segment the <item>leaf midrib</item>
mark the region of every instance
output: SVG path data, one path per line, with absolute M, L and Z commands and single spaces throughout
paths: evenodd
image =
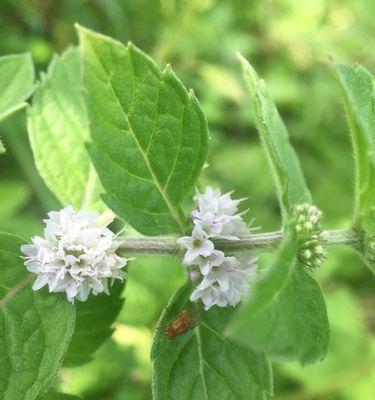
M 10 288 L 10 289 L 0 301 L 0 309 L 2 308 L 17 294 L 25 287 L 29 284 L 32 279 L 33 275 L 32 274 L 28 274 L 22 278 L 17 284 Z
M 94 46 L 92 46 L 93 51 L 95 52 L 98 60 L 106 74 L 108 82 L 113 93 L 115 100 L 119 107 L 127 123 L 129 128 L 129 132 L 132 136 L 141 154 L 153 180 L 153 182 L 166 204 L 173 218 L 177 224 L 181 232 L 184 233 L 185 227 L 178 214 L 178 212 L 173 206 L 167 194 L 164 190 L 159 181 L 147 157 L 147 155 L 144 151 L 139 142 L 131 124 L 125 109 L 120 102 L 118 96 L 110 78 L 110 75 L 104 65 L 99 55 L 97 54 Z M 135 69 L 131 54 L 127 49 L 129 57 L 133 70 L 134 77 L 136 77 Z M 134 98 L 134 91 L 133 89 L 132 94 L 131 103 Z
M 16 78 L 23 67 L 24 65 L 24 63 L 20 63 L 17 67 L 9 81 L 6 83 L 6 87 L 4 91 L 3 89 L 2 96 L 4 96 L 5 97 L 9 95 L 9 92 L 11 87 L 16 79 Z M 10 102 L 8 101 L 5 105 L 5 109 L 8 108 L 9 108 L 9 103 L 12 103 L 13 98 Z M 19 98 L 21 99 L 17 99 L 17 103 L 19 102 L 23 102 L 22 97 L 28 97 L 24 95 Z
M 206 379 L 204 373 L 204 360 L 202 351 L 202 347 L 200 331 L 200 327 L 199 326 L 195 329 L 195 333 L 197 341 L 198 352 L 199 366 L 199 370 L 201 377 L 203 390 L 205 399 L 209 400 L 207 387 L 206 383 Z
M 89 206 L 89 205 L 92 200 L 92 196 L 94 192 L 96 183 L 96 172 L 91 162 L 89 162 L 89 166 L 88 177 L 83 197 L 82 205 L 81 209 L 86 210 Z

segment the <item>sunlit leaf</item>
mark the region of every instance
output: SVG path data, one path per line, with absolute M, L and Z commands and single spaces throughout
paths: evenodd
M 102 190 L 97 175 L 91 163 L 84 144 L 89 140 L 89 125 L 82 92 L 79 51 L 72 48 L 60 56 L 55 56 L 50 65 L 46 75 L 42 75 L 40 84 L 33 97 L 32 106 L 28 111 L 28 127 L 30 140 L 34 155 L 36 166 L 47 185 L 63 205 L 71 204 L 75 209 L 90 209 L 100 211 L 107 209 L 98 196 Z
M 10 115 L 14 112 L 28 105 L 25 101 L 31 94 L 34 89 L 34 68 L 30 53 L 14 55 L 0 57 L 0 121 Z M 0 143 L 0 154 L 5 150 L 1 142 Z
M 109 207 L 128 222 L 137 230 L 145 234 L 157 234 L 183 232 L 186 226 L 186 218 L 182 213 L 180 207 L 182 201 L 193 187 L 206 158 L 208 135 L 206 121 L 198 102 L 193 93 L 187 91 L 168 66 L 162 74 L 151 59 L 131 44 L 126 45 L 78 26 L 83 63 L 84 82 L 92 133 L 92 143 L 90 147 L 90 154 L 106 191 L 104 198 Z

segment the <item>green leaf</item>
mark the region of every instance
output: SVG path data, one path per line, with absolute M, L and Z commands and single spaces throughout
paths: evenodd
M 31 194 L 30 191 L 30 187 L 22 180 L 4 180 L 0 182 L 0 220 L 14 216 L 25 204 L 29 199 Z
M 272 372 L 269 364 L 262 354 L 238 345 L 224 336 L 222 332 L 233 314 L 233 310 L 214 307 L 209 311 L 205 313 L 199 325 L 194 329 L 172 340 L 168 339 L 165 335 L 165 329 L 183 309 L 190 309 L 192 305 L 188 299 L 192 290 L 192 282 L 187 282 L 176 294 L 172 299 L 160 319 L 154 341 L 152 352 L 152 357 L 154 374 L 153 379 L 153 399 L 158 400 L 171 399 L 175 400 L 200 399 L 212 399 L 217 400 L 226 399 L 237 400 L 266 399 L 266 392 L 272 392 Z
M 374 384 L 375 372 L 374 368 L 375 352 L 374 339 L 373 335 L 366 325 L 366 308 L 358 298 L 358 293 L 353 292 L 347 285 L 334 285 L 326 296 L 332 333 L 331 338 L 331 349 L 324 362 L 304 368 L 295 363 L 286 363 L 282 365 L 282 372 L 300 385 L 295 385 L 295 391 L 288 391 L 288 398 L 294 399 L 298 398 L 323 399 L 331 398 L 336 399 L 372 399 L 374 394 Z
M 333 61 L 332 65 L 339 83 L 342 91 L 347 118 L 350 129 L 354 154 L 355 166 L 355 200 L 354 223 L 355 230 L 359 228 L 365 230 L 365 236 L 369 237 L 369 242 L 375 241 L 375 130 L 375 94 L 373 76 L 363 67 L 359 65 L 352 65 Z M 375 274 L 375 253 L 370 257 L 366 257 L 369 265 Z M 375 252 L 371 248 L 370 253 Z M 366 249 L 363 250 L 367 253 Z
M 293 225 L 289 224 L 285 230 L 283 241 L 274 257 L 273 262 L 254 286 L 248 299 L 242 305 L 240 309 L 237 313 L 231 324 L 232 331 L 243 331 L 243 325 L 248 324 L 248 320 L 273 300 L 275 296 L 282 288 L 288 280 L 292 268 L 294 264 L 297 251 L 297 246 L 296 233 Z
M 73 332 L 75 315 L 73 306 L 67 301 L 63 294 L 51 294 L 46 291 L 33 292 L 31 283 L 34 275 L 29 274 L 23 264 L 20 254 L 20 246 L 25 243 L 16 236 L 1 233 L 0 238 L 0 382 L 0 398 L 4 400 L 34 400 L 41 390 L 45 390 L 51 385 L 61 363 Z
M 363 67 L 359 65 L 353 65 L 337 62 L 333 62 L 332 64 L 341 88 L 344 99 L 346 113 L 351 134 L 356 165 L 356 196 L 355 222 L 362 226 L 367 230 L 375 231 L 375 133 L 375 92 L 373 78 L 371 74 Z
M 294 265 L 296 252 L 296 243 L 294 229 L 290 226 L 285 233 L 285 237 L 269 268 L 254 286 L 253 292 L 242 306 L 234 319 L 229 329 L 230 336 L 242 342 L 271 356 L 276 360 L 299 360 L 303 365 L 323 359 L 328 349 L 329 337 L 329 327 L 324 299 L 318 283 L 300 266 Z
M 98 195 L 102 190 L 96 173 L 90 161 L 85 145 L 90 136 L 88 120 L 81 88 L 81 79 L 80 60 L 78 50 L 71 48 L 60 56 L 55 56 L 50 65 L 46 75 L 42 75 L 40 84 L 33 97 L 32 106 L 28 110 L 28 127 L 30 140 L 37 168 L 49 188 L 64 205 L 70 204 L 76 209 L 90 209 L 103 212 L 106 208 Z
M 34 68 L 30 53 L 15 55 L 11 55 L 0 57 L 0 121 L 20 109 L 26 106 L 28 104 L 24 101 L 30 96 L 34 89 Z M 6 151 L 5 150 L 0 140 L 0 154 Z
M 94 352 L 110 337 L 114 330 L 111 326 L 115 321 L 122 307 L 124 301 L 121 296 L 125 285 L 124 282 L 116 281 L 110 289 L 110 295 L 103 293 L 96 296 L 91 295 L 86 302 L 75 302 L 76 316 L 76 326 L 70 343 L 69 348 L 64 360 L 64 366 L 69 367 L 86 363 L 91 360 Z
M 28 52 L 27 54 L 11 55 L 0 57 L 0 121 L 4 119 L 11 114 L 27 105 L 25 101 L 32 93 L 34 89 L 34 81 L 35 79 L 34 68 L 31 56 Z
M 106 192 L 103 198 L 110 208 L 140 232 L 148 235 L 183 232 L 186 226 L 186 218 L 182 213 L 180 207 L 182 201 L 193 187 L 206 159 L 208 135 L 206 120 L 194 93 L 186 91 L 169 66 L 161 73 L 152 60 L 130 43 L 126 46 L 121 43 L 78 26 L 83 64 L 84 82 L 92 133 L 92 143 L 90 147 L 90 154 Z
M 306 184 L 298 158 L 291 144 L 290 144 L 287 130 L 279 114 L 273 99 L 266 86 L 263 80 L 259 78 L 255 71 L 245 58 L 239 55 L 250 99 L 255 115 L 255 121 L 273 173 L 278 193 L 279 201 L 284 221 L 286 220 L 292 209 L 296 205 L 306 202 L 311 203 L 311 196 Z
M 38 396 L 37 400 L 79 400 L 82 398 L 73 395 L 62 393 L 56 392 L 55 390 L 51 390 L 46 393 L 39 396 Z
M 9 151 L 20 168 L 19 173 L 23 175 L 30 188 L 38 198 L 38 204 L 42 207 L 43 211 L 55 210 L 59 208 L 60 204 L 52 193 L 49 191 L 37 170 L 30 145 L 27 129 L 25 129 L 27 118 L 27 113 L 22 112 L 15 115 L 8 119 L 2 124 L 1 128 L 8 147 Z M 5 231 L 8 232 L 7 228 Z

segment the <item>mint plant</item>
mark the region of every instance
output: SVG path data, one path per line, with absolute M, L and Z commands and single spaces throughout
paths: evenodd
M 77 25 L 80 44 L 53 59 L 46 74 L 42 74 L 27 111 L 29 137 L 38 171 L 63 208 L 48 214 L 43 237 L 35 235 L 31 244 L 11 234 L 0 233 L 0 395 L 3 400 L 72 399 L 77 397 L 59 392 L 58 372 L 61 367 L 69 368 L 89 362 L 97 350 L 111 335 L 126 294 L 126 270 L 137 255 L 150 254 L 179 257 L 186 272 L 186 282 L 171 299 L 159 319 L 151 353 L 153 368 L 153 399 L 264 399 L 273 393 L 272 362 L 298 361 L 303 365 L 323 360 L 329 348 L 330 331 L 323 292 L 313 276 L 314 269 L 324 266 L 325 255 L 331 246 L 352 246 L 374 271 L 375 250 L 374 177 L 375 115 L 373 78 L 363 67 L 333 62 L 332 67 L 342 90 L 352 139 L 356 173 L 355 192 L 356 205 L 352 225 L 343 230 L 322 230 L 322 212 L 315 207 L 296 153 L 289 140 L 287 129 L 265 84 L 246 60 L 240 56 L 251 106 L 274 180 L 281 213 L 281 231 L 254 233 L 245 213 L 237 212 L 241 199 L 209 187 L 202 191 L 198 181 L 207 157 L 209 138 L 207 123 L 201 107 L 193 92 L 186 90 L 169 65 L 162 73 L 150 58 L 132 44 L 126 45 Z M 18 80 L 1 78 L 0 118 L 22 107 L 35 88 L 32 64 L 28 56 L 10 56 L 0 60 Z M 258 257 L 265 252 L 273 252 L 271 263 L 257 272 Z M 115 219 L 124 221 L 129 230 L 111 231 L 108 226 Z

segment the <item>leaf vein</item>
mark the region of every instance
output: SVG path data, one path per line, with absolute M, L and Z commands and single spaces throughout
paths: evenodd
M 106 69 L 99 55 L 96 54 L 97 58 L 102 66 L 106 74 L 107 80 L 112 91 L 116 102 L 120 108 L 124 117 L 127 122 L 129 127 L 129 131 L 140 152 L 143 157 L 145 164 L 151 175 L 154 181 L 154 183 L 164 200 L 166 204 L 169 209 L 172 216 L 180 230 L 183 233 L 185 229 L 184 225 L 179 216 L 177 210 L 175 210 L 168 196 L 165 192 L 161 186 L 153 169 L 134 131 L 127 114 L 123 106 L 119 101 L 119 97 L 114 87 L 110 78 L 110 75 Z M 132 59 L 130 51 L 128 52 L 131 65 L 132 65 L 134 76 L 136 76 L 135 71 L 134 61 Z M 133 101 L 135 97 L 134 89 L 130 105 L 131 106 Z M 94 53 L 97 50 L 93 47 Z M 135 79 L 134 84 L 135 86 Z M 130 114 L 130 108 L 129 109 Z

